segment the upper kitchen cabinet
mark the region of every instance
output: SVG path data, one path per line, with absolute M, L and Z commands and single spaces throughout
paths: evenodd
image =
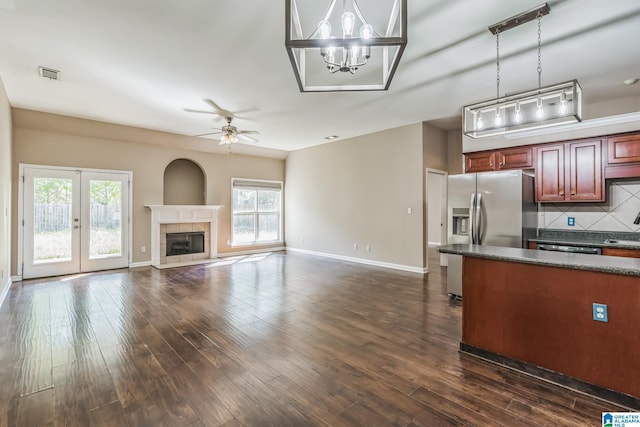
M 618 136 L 609 137 L 607 141 L 607 159 L 605 167 L 605 178 L 623 178 L 636 177 L 640 176 L 640 133 L 636 133 Z
M 603 147 L 603 141 L 600 139 L 537 146 L 536 189 L 536 201 L 541 202 L 590 202 L 605 201 L 602 155 Z
M 465 154 L 465 173 L 467 173 L 513 169 L 523 169 L 533 167 L 533 149 L 530 147 L 516 147 L 506 149 L 487 151 Z

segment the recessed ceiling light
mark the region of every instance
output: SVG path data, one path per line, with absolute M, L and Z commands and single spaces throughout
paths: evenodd
M 638 83 L 639 80 L 636 78 L 630 78 L 632 79 L 628 79 L 623 82 L 626 85 L 630 86 L 635 84 Z
M 329 140 L 333 140 L 339 138 L 339 136 L 335 135 L 329 135 L 331 136 L 327 136 L 323 139 Z

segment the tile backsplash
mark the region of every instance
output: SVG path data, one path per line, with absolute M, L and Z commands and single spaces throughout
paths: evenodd
M 607 201 L 602 203 L 540 203 L 539 218 L 539 228 L 573 230 L 609 231 L 622 232 L 640 232 L 640 226 L 633 223 L 640 211 L 640 178 L 631 180 L 621 180 L 607 181 L 606 187 L 607 195 Z M 575 226 L 568 226 L 569 217 L 575 218 Z

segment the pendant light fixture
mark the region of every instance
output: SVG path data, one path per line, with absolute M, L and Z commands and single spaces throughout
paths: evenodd
M 285 44 L 300 91 L 342 91 L 387 90 L 393 77 L 407 42 L 406 30 L 407 20 L 407 0 L 368 0 L 364 2 L 369 8 L 366 15 L 371 21 L 367 20 L 357 0 L 330 0 L 327 10 L 323 13 L 320 5 L 320 0 L 286 0 L 286 39 Z
M 496 85 L 497 91 L 496 98 L 463 107 L 463 116 L 464 134 L 473 138 L 477 138 L 511 133 L 520 131 L 572 123 L 581 122 L 582 112 L 582 89 L 576 80 L 542 87 L 541 22 L 542 17 L 551 11 L 547 3 L 489 27 L 489 31 L 496 36 L 496 68 L 497 72 Z M 538 38 L 537 42 L 538 62 L 537 70 L 538 76 L 538 88 L 533 90 L 500 96 L 500 35 L 505 31 L 531 21 L 537 18 L 538 28 Z

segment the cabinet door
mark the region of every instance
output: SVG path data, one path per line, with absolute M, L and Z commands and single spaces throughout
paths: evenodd
M 532 147 L 517 147 L 515 148 L 500 150 L 497 154 L 497 163 L 498 169 L 521 169 L 533 167 L 533 151 Z
M 640 258 L 640 250 L 629 249 L 623 248 L 603 248 L 603 255 L 612 256 L 626 257 L 635 258 Z
M 640 163 L 640 134 L 633 134 L 631 135 L 627 135 L 608 138 L 607 145 L 608 150 L 607 165 L 614 165 L 632 163 Z
M 496 152 L 481 152 L 475 153 L 465 154 L 465 173 L 482 172 L 487 171 L 491 171 L 496 169 Z
M 558 144 L 556 145 L 546 145 L 537 147 L 537 165 L 535 173 L 536 183 L 536 201 L 542 202 L 565 201 L 565 169 L 564 144 Z
M 569 151 L 569 195 L 568 200 L 573 201 L 605 201 L 602 156 L 602 140 L 594 140 L 567 144 Z

